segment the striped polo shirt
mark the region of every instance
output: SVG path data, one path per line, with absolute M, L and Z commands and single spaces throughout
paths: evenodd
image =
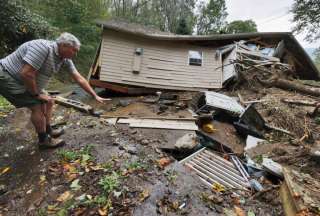
M 16 51 L 4 58 L 0 60 L 0 64 L 7 70 L 9 74 L 19 82 L 23 83 L 20 74 L 22 68 L 24 64 L 28 64 L 38 71 L 36 79 L 37 88 L 40 91 L 46 88 L 51 77 L 51 76 L 59 71 L 62 65 L 66 65 L 70 74 L 76 71 L 76 69 L 71 59 L 63 59 L 59 56 L 58 49 L 58 45 L 55 41 L 51 41 L 42 39 L 37 39 L 25 43 L 20 46 Z

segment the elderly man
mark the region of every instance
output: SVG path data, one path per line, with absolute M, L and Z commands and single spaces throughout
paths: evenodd
M 99 102 L 103 103 L 106 99 L 99 97 L 91 87 L 87 81 L 77 70 L 71 60 L 79 50 L 81 44 L 79 40 L 73 35 L 69 33 L 62 33 L 55 41 L 51 41 L 40 39 L 27 42 L 21 45 L 15 52 L 0 60 L 0 94 L 4 97 L 17 108 L 26 107 L 31 110 L 31 120 L 38 135 L 40 148 L 53 148 L 63 145 L 64 141 L 60 139 L 52 139 L 58 137 L 64 132 L 56 130 L 53 130 L 50 125 L 52 111 L 55 100 L 43 92 L 48 83 L 51 76 L 59 71 L 62 65 L 66 66 L 70 75 L 84 90 L 90 94 Z

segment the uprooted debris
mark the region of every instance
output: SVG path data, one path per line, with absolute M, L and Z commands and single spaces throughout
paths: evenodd
M 67 128 L 70 145 L 49 158 L 47 153 L 41 153 L 39 176 L 30 180 L 38 182 L 40 186 L 28 185 L 20 190 L 18 195 L 11 192 L 13 186 L 0 184 L 0 212 L 9 213 L 17 203 L 10 203 L 2 197 L 17 198 L 21 204 L 24 196 L 32 201 L 25 201 L 29 213 L 34 213 L 39 209 L 40 213 L 86 215 L 114 215 L 195 214 L 199 215 L 212 213 L 231 215 L 283 215 L 283 209 L 287 214 L 314 215 L 319 214 L 319 151 L 320 117 L 318 111 L 318 98 L 310 95 L 320 96 L 317 89 L 297 80 L 298 75 L 289 62 L 284 63 L 281 56 L 256 45 L 241 42 L 233 45 L 223 55 L 232 54 L 234 58 L 225 58 L 234 72 L 224 84 L 233 91 L 190 93 L 162 92 L 158 91 L 157 95 L 118 100 L 106 108 L 107 112 L 98 119 L 63 109 L 65 113 L 55 118 L 57 127 L 60 124 Z M 5 143 L 12 144 L 22 133 L 16 127 L 10 134 L 2 137 Z M 15 153 L 23 154 L 28 148 L 28 139 L 23 139 L 26 145 L 14 148 Z M 0 166 L 0 181 L 12 173 L 5 169 Z M 193 109 L 193 118 L 186 109 L 190 100 L 189 108 Z M 92 152 L 85 148 L 89 143 L 94 145 Z M 231 77 L 236 79 L 235 83 L 229 82 Z M 73 101 L 72 105 L 84 105 Z M 279 192 L 282 198 L 283 208 L 280 202 Z M 9 156 L 5 153 L 5 162 Z M 30 155 L 39 154 L 32 151 Z

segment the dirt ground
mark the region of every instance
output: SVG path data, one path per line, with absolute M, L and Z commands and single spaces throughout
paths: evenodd
M 52 150 L 39 150 L 37 146 L 37 137 L 28 118 L 29 112 L 25 109 L 16 109 L 0 119 L 0 215 L 149 215 L 284 215 L 277 185 L 266 180 L 266 186 L 276 186 L 264 194 L 255 196 L 251 192 L 238 195 L 231 190 L 217 191 L 202 184 L 193 172 L 180 164 L 171 156 L 161 151 L 161 147 L 171 146 L 188 131 L 181 131 L 158 129 L 132 129 L 125 125 L 110 125 L 104 119 L 91 116 L 72 109 L 56 105 L 53 123 L 64 127 L 66 133 L 61 137 L 68 143 L 64 147 Z M 239 92 L 245 101 L 256 100 L 266 100 L 256 104 L 256 108 L 263 116 L 267 122 L 294 132 L 298 140 L 309 130 L 312 135 L 296 143 L 286 135 L 275 133 L 268 134 L 268 144 L 263 144 L 247 152 L 253 159 L 264 154 L 285 166 L 292 167 L 319 180 L 319 164 L 312 160 L 307 152 L 318 145 L 320 127 L 313 118 L 306 117 L 309 108 L 293 107 L 280 102 L 280 98 L 297 98 L 306 97 L 277 89 L 266 89 L 258 92 L 243 90 L 227 93 L 232 96 L 237 96 Z M 158 105 L 141 102 L 147 98 L 155 99 L 155 95 L 144 97 L 112 97 L 113 100 L 105 105 L 100 105 L 90 100 L 84 101 L 97 109 L 104 110 L 104 115 L 113 116 L 148 117 L 156 116 L 186 118 L 191 116 L 187 109 L 176 109 L 173 105 L 160 114 Z M 192 93 L 181 93 L 180 97 L 192 97 Z

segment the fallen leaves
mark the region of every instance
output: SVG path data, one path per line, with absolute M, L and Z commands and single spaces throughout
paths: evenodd
M 165 157 L 160 159 L 157 161 L 158 166 L 162 169 L 163 169 L 173 161 L 168 157 Z
M 99 209 L 98 212 L 100 216 L 106 216 L 108 214 L 108 210 L 104 209 Z
M 150 191 L 147 189 L 143 190 L 139 195 L 139 201 L 142 202 L 150 196 Z
M 235 206 L 234 205 L 234 209 L 237 216 L 246 216 L 245 211 L 239 207 Z
M 46 181 L 46 176 L 45 175 L 41 175 L 40 178 L 39 185 L 43 185 Z
M 73 199 L 73 196 L 71 192 L 69 191 L 65 191 L 64 193 L 60 195 L 57 199 L 58 202 L 64 202 L 71 199 L 72 197 Z
M 73 181 L 70 186 L 71 189 L 77 191 L 75 190 L 79 190 L 81 187 L 81 185 L 79 185 L 79 179 L 77 179 Z
M 4 169 L 0 172 L 0 176 L 6 173 L 10 170 L 10 167 L 7 167 L 3 168 Z
M 225 187 L 219 183 L 218 184 L 217 182 L 212 185 L 212 190 L 219 192 L 224 192 L 225 191 Z

